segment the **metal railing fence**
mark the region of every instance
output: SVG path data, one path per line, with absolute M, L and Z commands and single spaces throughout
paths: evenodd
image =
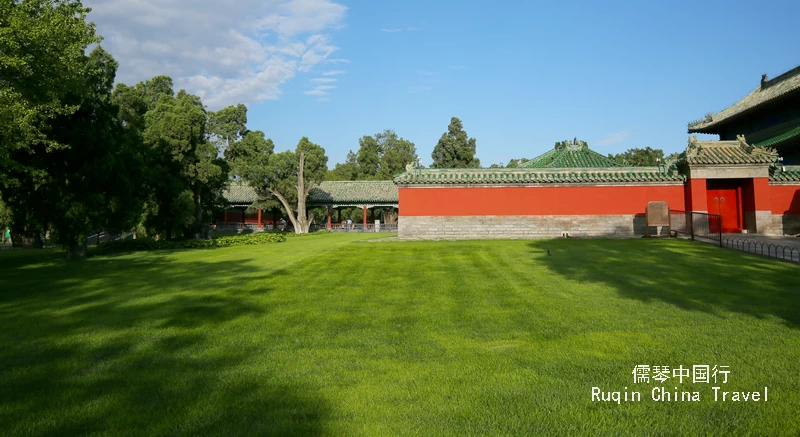
M 682 234 L 689 235 L 691 239 L 700 238 L 712 240 L 722 246 L 722 223 L 720 214 L 713 214 L 698 212 L 687 212 L 679 210 L 670 210 L 670 229 L 678 234 Z
M 381 232 L 392 233 L 397 232 L 397 224 L 383 224 L 378 225 L 374 224 L 357 224 L 331 224 L 331 226 L 323 225 L 318 226 L 317 229 L 327 229 L 333 232 Z
M 778 259 L 793 262 L 800 263 L 800 247 L 781 244 L 771 243 L 767 241 L 761 241 L 726 236 L 722 238 L 722 246 L 728 248 L 748 253 L 752 253 L 774 259 Z

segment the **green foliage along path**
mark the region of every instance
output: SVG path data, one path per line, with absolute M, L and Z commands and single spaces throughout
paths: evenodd
M 288 239 L 285 243 L 209 250 L 144 252 L 92 257 L 79 263 L 49 251 L 0 251 L 0 422 L 6 435 L 499 435 L 650 435 L 797 435 L 800 431 L 800 379 L 796 376 L 800 353 L 800 278 L 798 267 L 686 241 L 638 240 L 467 241 L 459 242 L 363 242 L 381 236 L 328 234 Z M 655 403 L 649 397 L 653 384 L 639 386 L 643 400 L 637 403 L 592 403 L 591 387 L 612 390 L 634 389 L 631 372 L 636 364 L 667 365 L 717 364 L 730 366 L 729 390 L 760 390 L 769 386 L 768 403 L 715 403 L 709 385 L 667 382 L 664 387 L 701 391 L 702 402 Z

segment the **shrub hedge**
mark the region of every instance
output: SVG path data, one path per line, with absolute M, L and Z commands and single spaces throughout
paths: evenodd
M 104 252 L 119 251 L 135 251 L 158 250 L 188 249 L 241 246 L 285 242 L 286 238 L 285 234 L 264 232 L 244 235 L 227 236 L 209 240 L 156 240 L 148 238 L 129 239 L 106 242 L 99 245 L 97 249 Z

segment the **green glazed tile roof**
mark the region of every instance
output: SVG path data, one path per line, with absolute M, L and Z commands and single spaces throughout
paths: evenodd
M 777 182 L 796 182 L 800 183 L 800 166 L 784 166 L 776 169 L 770 176 L 770 181 Z
M 559 146 L 520 165 L 520 168 L 606 168 L 620 166 L 617 162 L 602 155 L 590 149 L 586 143 L 581 143 L 577 144 L 569 144 L 565 146 Z
M 398 204 L 398 190 L 393 181 L 326 181 L 321 183 L 319 187 L 312 188 L 310 192 L 308 201 L 309 205 L 365 204 Z
M 738 137 L 741 139 L 734 141 L 697 141 L 695 137 L 690 137 L 689 144 L 685 153 L 685 160 L 689 164 L 771 164 L 777 161 L 778 155 L 774 150 L 766 148 L 756 147 L 749 145 L 744 141 L 744 137 Z
M 797 127 L 784 133 L 760 142 L 754 143 L 755 146 L 760 147 L 770 147 L 781 143 L 787 140 L 800 136 L 800 127 Z
M 658 167 L 610 167 L 608 168 L 562 169 L 533 169 L 515 168 L 505 169 L 501 168 L 489 169 L 437 169 L 417 168 L 399 175 L 394 179 L 398 185 L 485 184 L 552 184 L 637 183 L 683 182 L 685 178 L 680 174 L 662 172 Z
M 312 188 L 309 193 L 308 205 L 363 204 L 398 204 L 398 193 L 397 186 L 391 181 L 324 181 L 317 187 Z M 258 200 L 258 196 L 253 188 L 241 182 L 233 182 L 228 189 L 224 190 L 223 195 L 230 205 L 249 205 Z
M 726 122 L 730 121 L 739 115 L 755 108 L 763 104 L 782 97 L 790 93 L 800 90 L 800 66 L 779 75 L 771 80 L 765 81 L 757 88 L 738 102 L 722 111 L 716 114 L 712 114 L 710 118 L 691 123 L 689 124 L 689 133 L 718 133 L 715 129 Z
M 259 199 L 254 189 L 242 182 L 232 182 L 228 188 L 223 191 L 223 197 L 227 200 L 230 205 L 248 206 Z

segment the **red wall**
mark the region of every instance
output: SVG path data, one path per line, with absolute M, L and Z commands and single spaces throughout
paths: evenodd
M 686 211 L 708 211 L 707 196 L 707 184 L 706 179 L 691 179 L 690 177 L 685 186 L 685 190 L 686 200 L 685 205 Z M 674 208 L 670 203 L 670 207 L 674 209 L 680 209 L 678 208 Z
M 753 178 L 752 182 L 754 198 L 754 206 L 756 211 L 770 211 L 772 202 L 771 201 L 769 179 L 765 177 L 763 178 Z
M 502 215 L 567 215 L 590 214 L 644 214 L 648 201 L 666 201 L 672 209 L 684 209 L 684 188 L 682 184 L 673 186 L 593 186 L 563 187 L 508 187 L 484 188 L 399 188 L 400 216 L 479 216 Z
M 771 203 L 771 210 L 773 214 L 783 214 L 787 213 L 796 214 L 800 214 L 800 185 L 792 186 L 774 185 L 769 187 L 769 191 Z

